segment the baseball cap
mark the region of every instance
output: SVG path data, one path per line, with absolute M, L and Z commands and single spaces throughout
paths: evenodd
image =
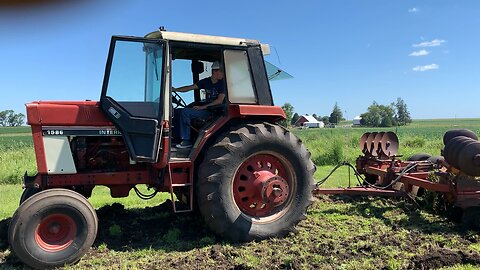
M 219 61 L 214 61 L 211 67 L 212 71 L 213 70 L 223 69 L 223 67 L 220 63 Z

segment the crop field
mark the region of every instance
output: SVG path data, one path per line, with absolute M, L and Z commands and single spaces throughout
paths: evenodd
M 29 127 L 4 127 L 0 129 L 0 184 L 19 184 L 26 170 L 33 174 L 36 170 L 35 158 L 32 139 Z
M 326 196 L 318 199 L 309 209 L 307 219 L 298 224 L 298 233 L 283 238 L 247 243 L 233 243 L 222 240 L 206 228 L 201 219 L 196 213 L 182 214 L 171 214 L 169 195 L 163 194 L 149 201 L 137 199 L 133 191 L 128 198 L 111 199 L 107 188 L 97 186 L 90 201 L 97 210 L 99 221 L 99 232 L 94 246 L 79 263 L 66 269 L 281 269 L 477 269 L 480 265 L 480 236 L 478 232 L 448 219 L 444 213 L 436 211 L 421 201 L 417 202 L 407 199 L 361 198 Z M 317 166 L 316 180 L 324 178 L 336 164 L 345 161 L 353 163 L 360 153 L 359 138 L 364 132 L 381 131 L 393 131 L 397 133 L 400 143 L 399 154 L 406 158 L 420 152 L 438 155 L 443 147 L 442 136 L 446 130 L 461 128 L 468 128 L 480 135 L 480 119 L 450 119 L 446 120 L 416 120 L 410 126 L 384 129 L 342 127 L 323 129 L 292 130 L 300 137 L 312 154 L 311 158 Z M 0 128 L 0 269 L 23 268 L 23 266 L 8 249 L 6 238 L 8 222 L 16 208 L 22 191 L 20 183 L 25 170 L 34 175 L 36 166 L 33 146 L 28 127 L 14 128 Z M 325 183 L 325 187 L 349 186 L 349 170 L 341 168 Z M 351 185 L 357 185 L 351 171 Z

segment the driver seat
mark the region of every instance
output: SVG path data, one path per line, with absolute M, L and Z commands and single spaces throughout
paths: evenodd
M 195 134 L 198 134 L 201 128 L 205 126 L 205 125 L 213 120 L 219 116 L 224 114 L 225 110 L 225 105 L 227 104 L 218 104 L 220 105 L 215 105 L 207 107 L 208 112 L 209 111 L 213 113 L 209 117 L 205 118 L 193 118 L 190 122 L 190 126 L 192 130 L 193 130 Z

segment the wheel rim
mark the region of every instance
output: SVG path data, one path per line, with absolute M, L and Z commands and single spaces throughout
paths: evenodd
M 35 240 L 39 247 L 44 250 L 48 252 L 56 252 L 64 250 L 71 245 L 74 239 L 77 232 L 77 227 L 74 221 L 70 216 L 63 214 L 52 214 L 41 220 L 37 227 L 35 231 Z
M 236 205 L 242 213 L 259 221 L 271 221 L 282 215 L 290 205 L 292 195 L 295 191 L 293 169 L 290 162 L 272 153 L 259 153 L 251 156 L 241 163 L 236 173 L 233 184 L 233 194 Z

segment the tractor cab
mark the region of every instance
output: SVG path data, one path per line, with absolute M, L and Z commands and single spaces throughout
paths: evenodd
M 216 122 L 233 117 L 227 112 L 237 105 L 257 105 L 272 106 L 273 102 L 268 79 L 278 79 L 289 75 L 268 63 L 264 62 L 263 55 L 269 54 L 269 46 L 253 40 L 171 32 L 161 30 L 148 34 L 144 38 L 119 36 L 112 37 L 100 102 L 103 111 L 110 121 L 121 131 L 132 160 L 153 163 L 165 163 L 167 157 L 190 159 L 196 153 L 195 149 L 209 133 L 209 128 L 214 127 Z M 211 64 L 217 61 L 224 67 L 225 77 L 222 81 L 226 90 L 226 97 L 223 104 L 205 108 L 211 112 L 208 118 L 192 119 L 191 124 L 191 140 L 195 142 L 193 148 L 185 149 L 174 149 L 179 136 L 178 109 L 203 105 L 206 97 L 205 89 L 198 89 L 185 93 L 173 92 L 172 88 L 195 84 L 200 80 L 212 75 Z M 168 140 L 161 140 L 163 135 L 168 136 Z

